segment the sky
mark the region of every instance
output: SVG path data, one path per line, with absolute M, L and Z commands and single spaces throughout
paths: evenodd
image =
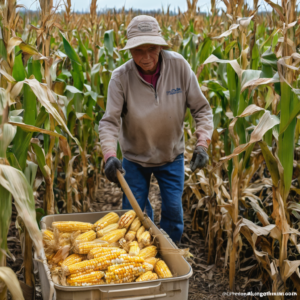
M 135 9 L 149 10 L 153 10 L 162 9 L 162 5 L 166 10 L 168 4 L 171 4 L 170 9 L 173 11 L 179 7 L 180 7 L 181 11 L 186 11 L 187 7 L 186 0 L 146 0 L 148 1 L 142 0 L 98 0 L 97 4 L 99 9 L 112 8 L 122 8 L 125 4 L 125 8 L 128 9 L 132 8 Z M 91 0 L 72 0 L 72 8 L 79 11 L 88 11 L 90 4 Z M 35 10 L 39 7 L 39 0 L 17 0 L 17 4 L 24 4 L 28 9 Z M 198 0 L 198 4 L 197 4 L 202 12 L 207 12 L 210 8 L 210 0 Z M 54 0 L 54 4 L 58 2 L 60 0 Z M 63 3 L 63 0 L 60 1 Z

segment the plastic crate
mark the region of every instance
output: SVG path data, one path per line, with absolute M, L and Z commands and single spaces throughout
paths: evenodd
M 174 275 L 174 278 L 161 279 L 145 282 L 137 282 L 118 284 L 95 285 L 86 287 L 78 287 L 62 286 L 52 282 L 49 270 L 44 251 L 42 260 L 36 258 L 42 291 L 43 300 L 130 300 L 142 300 L 151 299 L 162 300 L 166 299 L 179 300 L 188 300 L 189 279 L 192 275 L 192 269 L 188 262 L 179 254 L 169 254 L 161 255 Z M 92 213 L 81 213 L 54 215 L 45 216 L 40 222 L 41 229 L 45 229 L 51 226 L 52 222 L 57 221 L 78 221 L 94 223 L 109 212 L 94 212 Z M 177 248 L 165 232 L 161 231 L 152 222 L 152 233 L 156 236 L 155 243 L 158 247 L 169 248 Z M 117 210 L 116 213 L 121 215 L 128 210 Z

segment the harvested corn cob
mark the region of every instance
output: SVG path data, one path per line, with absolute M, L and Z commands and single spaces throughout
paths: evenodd
M 155 265 L 154 270 L 160 278 L 166 278 L 173 277 L 173 276 L 170 270 L 167 265 L 163 260 L 159 260 Z
M 140 250 L 140 249 L 137 242 L 135 240 L 133 243 L 132 241 L 129 245 L 130 249 L 129 250 L 129 255 L 132 256 L 137 256 L 139 254 Z
M 48 243 L 54 240 L 54 233 L 52 231 L 48 230 L 43 230 L 42 232 L 43 236 L 43 240 Z
M 150 258 L 146 258 L 145 261 L 145 262 L 150 264 L 153 265 L 153 268 L 157 262 L 158 261 L 160 260 L 154 257 L 148 257 Z
M 117 247 L 103 247 L 101 248 L 95 248 L 90 250 L 87 257 L 89 259 L 91 259 L 95 258 L 95 255 L 99 255 L 98 256 L 103 254 L 106 253 L 114 251 L 122 251 L 121 255 L 122 254 L 127 252 Z
M 78 254 L 71 254 L 71 255 L 67 257 L 67 258 L 63 260 L 61 266 L 67 266 L 80 262 L 86 258 L 86 256 Z
M 119 226 L 120 230 L 121 228 L 125 228 L 127 229 L 131 224 L 133 222 L 136 215 L 136 214 L 133 210 L 129 210 L 131 211 L 127 211 L 125 214 L 124 213 L 121 217 L 119 221 Z
M 49 263 L 55 255 L 55 253 L 54 252 L 48 253 L 46 251 L 45 255 L 48 262 Z
M 75 240 L 75 242 L 87 242 L 92 241 L 96 239 L 96 235 L 95 231 L 91 230 L 89 231 L 88 231 L 77 236 Z
M 127 262 L 136 263 L 143 263 L 144 261 L 145 260 L 141 257 L 133 256 L 131 256 L 127 254 L 122 254 L 117 258 L 115 263 L 118 264 L 129 263 Z
M 117 250 L 113 250 L 106 252 L 102 253 L 98 253 L 94 254 L 94 258 L 98 258 L 104 256 L 102 255 L 115 254 L 119 255 L 123 254 L 127 254 L 125 250 L 121 249 L 115 249 Z
M 83 261 L 69 266 L 63 266 L 62 269 L 64 274 L 66 275 L 85 272 L 89 270 L 91 271 L 104 270 L 114 263 L 111 261 L 115 259 L 120 255 L 118 254 L 108 254 L 95 259 Z
M 100 238 L 104 236 L 110 232 L 114 230 L 117 230 L 119 226 L 118 223 L 115 223 L 111 224 L 107 226 L 103 229 L 98 230 L 97 233 L 97 237 Z
M 148 271 L 138 277 L 136 280 L 136 282 L 140 282 L 145 281 L 154 280 L 158 279 L 158 278 L 157 274 L 152 272 L 153 271 Z
M 106 241 L 110 243 L 113 243 L 118 241 L 122 238 L 123 238 L 126 232 L 126 231 L 125 227 L 124 229 L 120 229 L 114 230 L 110 232 L 101 238 L 101 240 Z
M 148 246 L 151 245 L 151 236 L 149 231 L 146 231 L 142 233 L 138 239 L 138 243 L 139 242 L 143 243 L 144 246 Z
M 138 256 L 143 258 L 146 259 L 150 257 L 155 257 L 157 254 L 157 247 L 152 245 L 153 246 L 149 246 L 141 250 Z
M 141 222 L 138 217 L 136 218 L 135 218 L 131 225 L 129 230 L 132 231 L 137 232 L 138 230 L 141 226 Z
M 72 232 L 80 230 L 80 231 L 85 232 L 93 229 L 93 224 L 88 223 L 84 222 L 66 221 L 60 221 L 58 222 L 53 222 L 52 225 L 53 227 L 58 229 L 61 232 Z
M 94 271 L 89 273 L 81 275 L 69 277 L 67 278 L 67 282 L 69 285 L 81 283 L 87 283 L 100 281 L 104 276 L 105 275 L 104 272 L 100 271 Z
M 132 231 L 128 231 L 126 235 L 125 236 L 125 240 L 129 242 L 133 241 L 135 239 L 136 233 L 137 232 Z
M 136 238 L 139 239 L 139 238 L 144 231 L 145 233 L 145 227 L 143 226 L 141 226 L 138 230 L 136 234 Z
M 126 282 L 131 279 L 135 276 L 138 276 L 146 272 L 146 271 L 143 264 L 139 263 L 133 263 L 129 264 L 124 264 L 117 267 L 115 266 L 112 268 L 109 267 L 105 275 L 105 278 L 107 283 L 111 283 L 115 281 L 119 281 Z
M 116 213 L 112 212 L 110 212 L 100 219 L 94 224 L 94 229 L 95 227 L 96 231 L 100 230 L 111 224 L 116 223 L 119 221 L 119 217 Z
M 107 242 L 100 240 L 93 240 L 95 241 L 88 242 L 76 243 L 74 247 L 73 251 L 78 254 L 88 254 L 88 253 L 91 249 L 96 248 L 106 247 L 109 245 L 108 242 Z

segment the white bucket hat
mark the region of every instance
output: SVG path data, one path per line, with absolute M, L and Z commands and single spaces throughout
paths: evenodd
M 126 50 L 131 49 L 144 44 L 152 44 L 164 46 L 168 46 L 167 42 L 163 38 L 160 33 L 161 31 L 160 27 L 156 19 L 153 17 L 145 15 L 139 15 L 141 16 L 134 17 L 131 21 L 127 28 L 127 41 L 126 45 L 122 50 Z

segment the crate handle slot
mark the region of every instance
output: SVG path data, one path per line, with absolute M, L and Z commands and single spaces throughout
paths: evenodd
M 134 297 L 130 296 L 130 298 L 114 298 L 110 300 L 124 300 L 128 299 L 133 300 L 140 300 L 153 299 L 166 297 L 168 295 L 165 293 L 163 294 L 152 295 L 146 296 L 138 296 Z
M 157 288 L 161 286 L 161 282 L 156 283 L 158 284 L 144 286 L 142 287 L 130 287 L 130 289 L 126 288 L 128 289 L 119 289 L 105 290 L 100 288 L 99 290 L 104 293 L 117 293 L 128 292 L 129 290 L 131 291 L 135 291 L 148 289 L 153 288 Z

